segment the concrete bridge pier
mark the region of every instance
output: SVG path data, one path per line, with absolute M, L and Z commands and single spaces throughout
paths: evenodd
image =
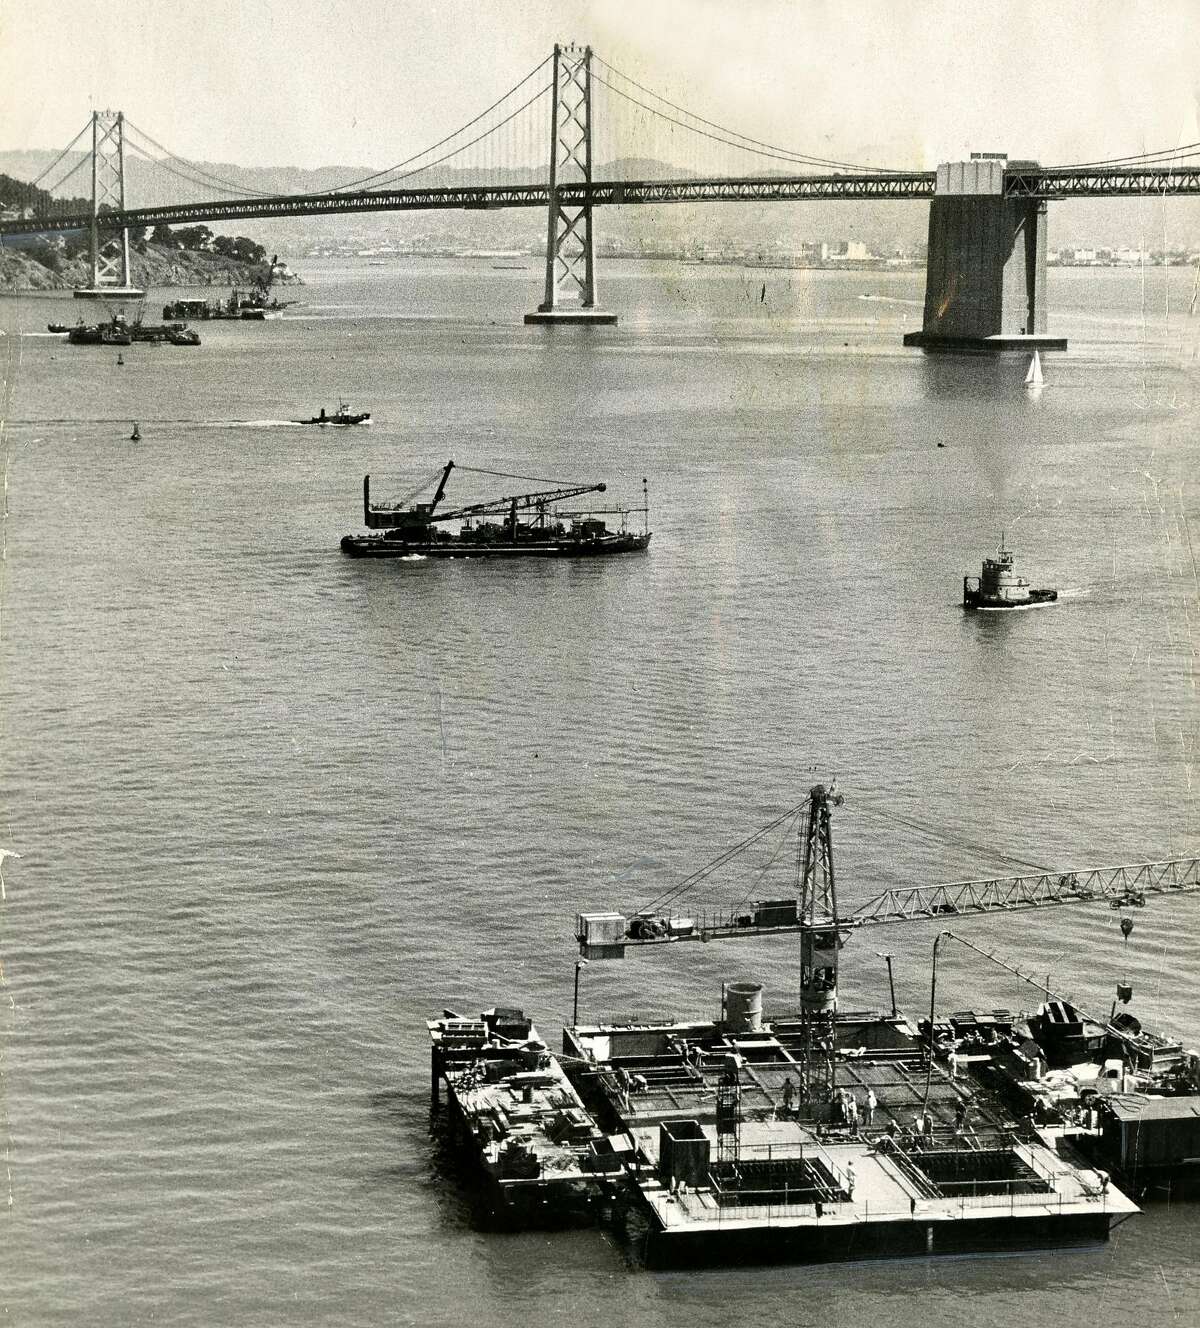
M 905 335 L 903 344 L 928 349 L 988 351 L 1066 350 L 1066 339 L 1047 334 L 1046 281 L 1046 201 L 1004 196 L 1006 158 L 998 154 L 976 154 L 970 161 L 941 164 L 938 169 L 935 196 L 930 205 L 926 289 L 922 330 Z

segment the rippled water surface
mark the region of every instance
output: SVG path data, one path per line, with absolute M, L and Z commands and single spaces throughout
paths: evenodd
M 675 1275 L 637 1273 L 603 1232 L 501 1236 L 481 1232 L 429 1126 L 426 1017 L 503 1002 L 526 1006 L 552 1043 L 570 1007 L 576 910 L 638 904 L 801 798 L 814 779 L 840 776 L 840 891 L 850 905 L 885 887 L 1015 871 L 1014 861 L 1078 867 L 1198 852 L 1196 679 L 1200 320 L 1186 316 L 1191 275 L 1052 272 L 1052 327 L 1072 338 L 1036 400 L 1021 390 L 1024 363 L 925 358 L 898 345 L 919 319 L 922 277 L 605 263 L 604 299 L 623 316 L 616 329 L 525 329 L 539 274 L 447 260 L 312 266 L 300 305 L 278 322 L 205 326 L 203 347 L 72 348 L 37 332 L 77 314 L 62 298 L 0 300 L 7 497 L 2 625 L 5 787 L 3 940 L 4 1138 L 0 1294 L 12 1324 L 715 1324 L 1182 1324 L 1200 1319 L 1200 1207 L 1155 1206 L 1094 1252 Z M 608 481 L 610 499 L 636 499 L 649 477 L 655 538 L 647 555 L 582 564 L 359 563 L 342 558 L 337 539 L 360 526 L 361 475 L 398 494 L 447 459 L 495 471 Z M 1101 1009 L 1127 976 L 1141 1017 L 1193 1044 L 1200 1040 L 1200 905 L 1184 898 L 1144 909 L 1126 948 L 1112 910 L 1083 908 L 962 923 L 972 938 Z M 778 942 L 689 948 L 586 970 L 583 1013 L 713 1011 L 723 978 L 760 977 L 776 1009 L 792 1001 L 796 954 Z M 844 961 L 845 1001 L 862 1007 L 887 1001 L 882 950 L 895 952 L 900 1002 L 915 1013 L 926 999 L 932 927 L 917 925 L 858 935 Z M 963 616 L 957 598 L 1004 528 L 1033 580 L 1061 588 L 1053 608 L 1007 616 Z M 1030 1006 L 1037 993 L 953 946 L 938 972 L 948 1006 Z M 375 416 L 371 429 L 336 432 L 286 426 L 343 396 Z M 755 887 L 763 856 L 713 886 L 731 902 Z M 451 481 L 462 502 L 495 490 L 467 473 Z

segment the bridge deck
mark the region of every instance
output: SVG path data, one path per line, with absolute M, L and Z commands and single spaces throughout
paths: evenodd
M 913 200 L 934 198 L 936 177 L 931 171 L 844 175 L 775 176 L 647 181 L 597 181 L 559 186 L 558 201 L 567 207 L 723 202 L 790 202 L 814 200 Z M 240 199 L 139 208 L 105 214 L 106 223 L 134 227 L 253 218 L 288 217 L 385 211 L 469 210 L 549 206 L 549 186 L 544 184 L 395 189 Z M 1008 197 L 1058 199 L 1086 197 L 1200 195 L 1200 167 L 1045 169 L 1006 172 L 1004 191 Z M 91 225 L 91 213 L 73 213 L 60 216 L 0 222 L 0 236 L 77 230 Z

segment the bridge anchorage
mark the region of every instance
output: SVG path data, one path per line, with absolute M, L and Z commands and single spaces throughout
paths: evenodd
M 596 277 L 592 215 L 591 47 L 554 45 L 549 172 L 549 191 L 545 295 L 536 312 L 525 314 L 525 324 L 616 324 L 618 315 L 596 308 Z M 582 200 L 569 201 L 562 191 L 569 186 L 582 187 Z
M 102 223 L 102 214 L 108 212 L 125 213 L 124 162 L 124 113 L 107 111 L 94 112 L 92 119 L 92 207 L 90 225 L 91 285 L 74 290 L 75 298 L 142 298 L 146 292 L 131 285 L 128 232 L 124 227 L 111 227 Z
M 1041 172 L 1037 162 L 1008 162 L 1005 153 L 973 153 L 969 161 L 940 164 L 929 214 L 926 284 L 922 330 L 904 335 L 903 344 L 931 350 L 1007 351 L 1067 349 L 1067 340 L 1047 333 L 1046 264 L 1046 198 L 1017 195 L 1010 184 L 1017 171 Z

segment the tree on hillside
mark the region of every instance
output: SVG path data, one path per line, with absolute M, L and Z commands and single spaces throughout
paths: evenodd
M 214 237 L 211 229 L 203 225 L 177 228 L 174 232 L 174 239 L 178 247 L 186 250 L 199 251 L 209 251 Z
M 245 237 L 216 236 L 212 243 L 212 252 L 248 264 L 258 264 L 265 261 L 266 251 L 264 247 Z
M 173 248 L 178 247 L 175 237 L 169 226 L 160 223 L 154 227 L 151 236 L 151 242 L 162 247 Z

